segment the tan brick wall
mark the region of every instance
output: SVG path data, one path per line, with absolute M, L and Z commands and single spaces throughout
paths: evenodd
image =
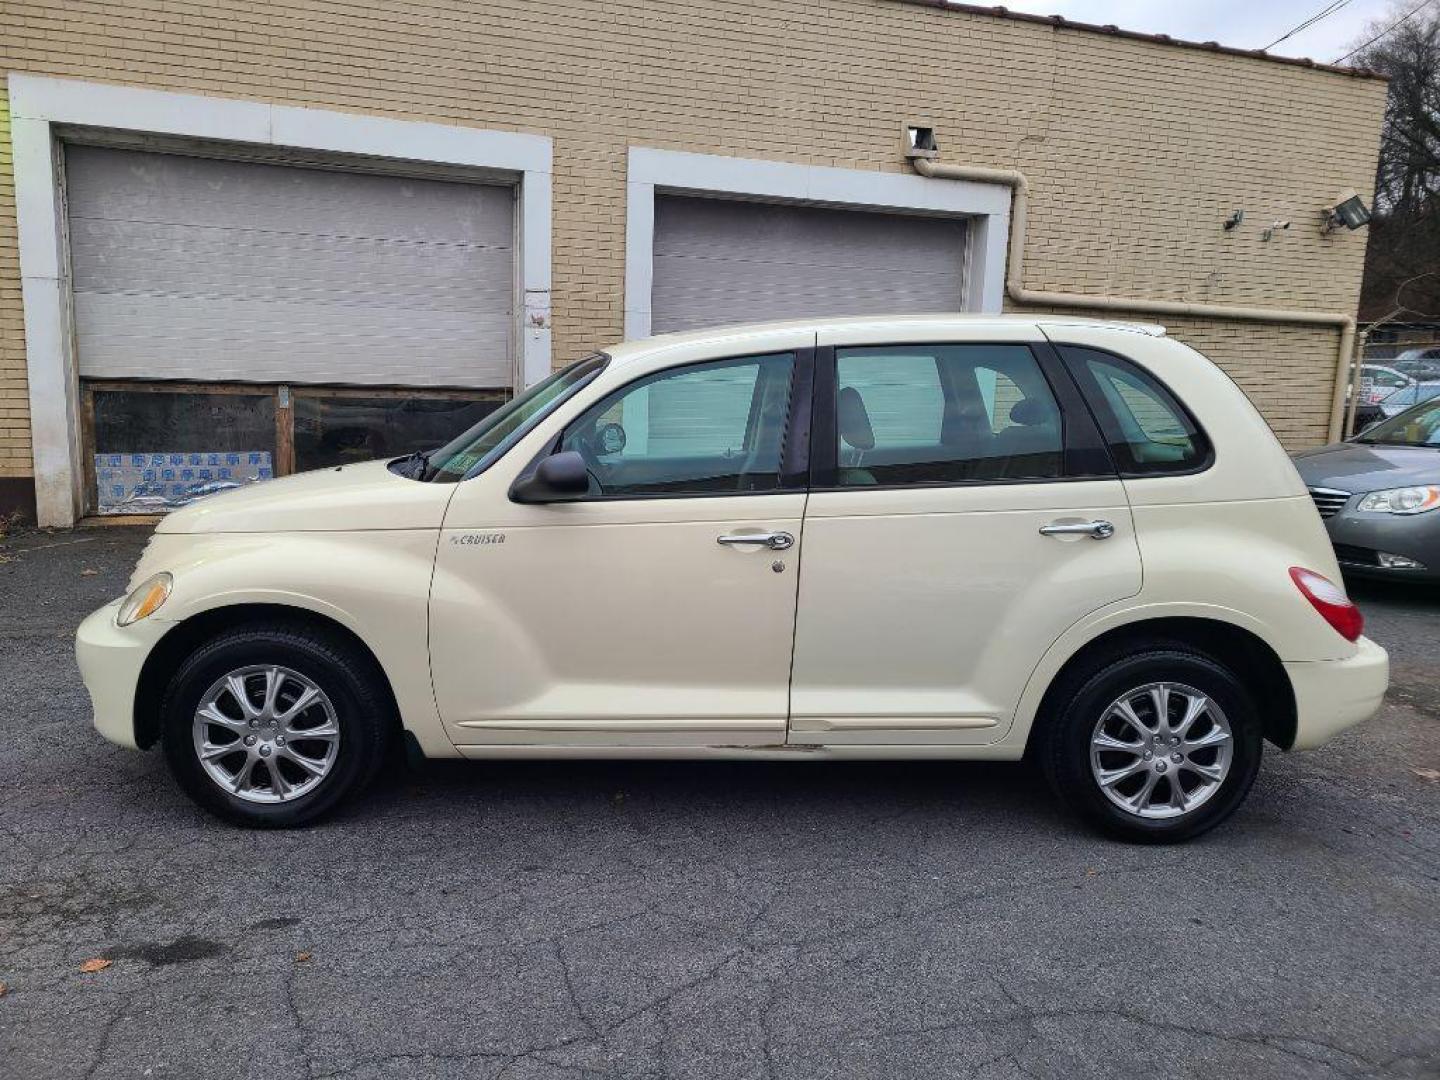
M 20 290 L 17 230 L 14 203 L 13 157 L 11 149 L 8 95 L 4 86 L 0 84 L 0 477 L 30 476 L 32 472 L 25 359 L 23 319 Z
M 0 69 L 548 134 L 555 139 L 554 313 L 556 362 L 618 337 L 622 326 L 626 149 L 630 144 L 888 171 L 905 170 L 897 154 L 900 125 L 908 119 L 934 123 L 947 160 L 1024 169 L 1033 186 L 1026 284 L 1037 289 L 1354 311 L 1363 259 L 1364 233 L 1321 239 L 1314 228 L 1317 208 L 1345 187 L 1369 193 L 1385 88 L 1381 82 L 1264 61 L 882 0 L 391 0 L 0 0 Z M 1291 445 L 1322 439 L 1336 342 L 1329 332 L 1176 320 L 1174 328 L 1234 373 Z M 30 473 L 9 139 L 0 135 L 0 477 Z M 1259 242 L 1261 226 L 1288 217 L 1295 227 L 1269 244 Z M 1248 211 L 1244 229 L 1226 235 L 1219 224 L 1237 206 Z

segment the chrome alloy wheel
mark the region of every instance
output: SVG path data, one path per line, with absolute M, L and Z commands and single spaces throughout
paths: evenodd
M 1114 804 L 1129 814 L 1148 819 L 1172 819 L 1196 810 L 1218 792 L 1230 770 L 1235 739 L 1228 720 L 1218 704 L 1195 688 L 1174 681 L 1142 685 L 1121 695 L 1103 711 L 1092 733 L 1090 759 L 1092 774 L 1101 791 Z
M 201 698 L 193 720 L 193 745 L 200 763 L 208 777 L 224 790 L 247 802 L 274 804 L 292 801 L 312 791 L 334 768 L 341 735 L 335 709 L 327 695 L 314 682 L 294 670 L 278 665 L 239 667 L 214 682 Z

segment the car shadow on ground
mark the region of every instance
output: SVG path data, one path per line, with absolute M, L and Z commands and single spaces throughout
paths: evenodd
M 684 815 L 721 810 L 733 818 L 764 818 L 776 812 L 876 820 L 911 812 L 995 816 L 1015 825 L 1028 821 L 1038 828 L 1053 828 L 1069 819 L 1034 768 L 1024 763 L 962 762 L 789 762 L 592 760 L 588 761 L 431 761 L 391 769 L 369 795 L 351 804 L 342 817 L 407 813 L 435 813 L 438 806 L 454 820 L 485 810 L 566 802 L 579 809 L 600 804 L 647 813 Z
M 1412 606 L 1419 604 L 1440 608 L 1440 583 L 1375 578 L 1346 574 L 1344 580 L 1346 590 L 1351 599 L 1363 605 L 1366 601 L 1392 605 Z

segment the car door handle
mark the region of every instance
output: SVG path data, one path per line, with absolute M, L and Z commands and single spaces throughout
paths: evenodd
M 1104 539 L 1113 535 L 1115 531 L 1114 525 L 1109 521 L 1100 519 L 1087 522 L 1071 523 L 1053 523 L 1039 528 L 1039 534 L 1046 536 L 1082 534 L 1087 535 L 1095 539 Z
M 792 534 L 783 532 L 721 535 L 717 539 L 717 543 L 724 545 L 747 545 L 752 544 L 763 545 L 772 550 L 785 550 L 791 548 L 795 542 Z

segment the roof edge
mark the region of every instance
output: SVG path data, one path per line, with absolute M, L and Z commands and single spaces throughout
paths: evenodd
M 1369 69 L 1323 63 L 1307 58 L 1286 57 L 1269 53 L 1264 50 L 1251 50 L 1222 45 L 1215 41 L 1197 42 L 1164 35 L 1123 29 L 1113 24 L 1102 25 L 1071 20 L 1059 15 L 1043 15 L 1012 11 L 1002 6 L 991 7 L 940 0 L 892 0 L 897 2 L 949 12 L 991 17 L 1134 40 L 1180 48 L 1248 58 L 1342 75 L 1349 77 L 1389 82 L 1389 77 Z

